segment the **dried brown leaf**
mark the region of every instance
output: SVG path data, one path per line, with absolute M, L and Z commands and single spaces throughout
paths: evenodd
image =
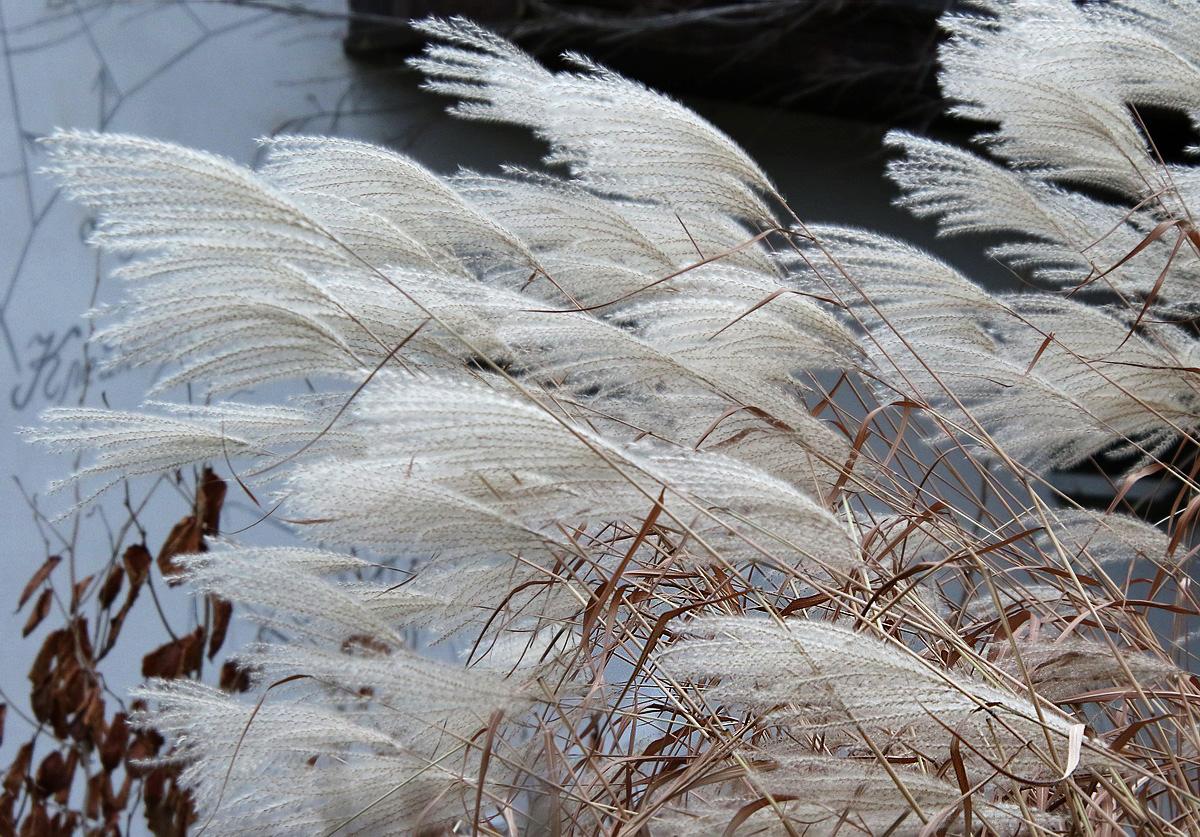
M 39 797 L 48 797 L 69 786 L 69 777 L 66 760 L 60 751 L 54 750 L 47 755 L 38 767 L 32 791 Z
M 31 808 L 21 825 L 20 837 L 51 837 L 54 833 L 49 816 L 46 811 L 44 802 L 38 801 Z
M 29 771 L 31 765 L 34 745 L 32 741 L 24 744 L 20 747 L 16 756 L 11 763 L 3 781 L 3 790 L 6 795 L 16 796 L 22 788 L 25 778 Z
M 162 547 L 157 558 L 157 564 L 161 573 L 168 583 L 174 585 L 181 582 L 182 567 L 174 560 L 176 556 L 192 554 L 205 550 L 201 529 L 202 524 L 196 516 L 189 515 L 177 523 L 172 529 Z
M 247 692 L 251 686 L 249 670 L 240 666 L 235 661 L 229 660 L 222 665 L 219 682 L 219 687 L 224 691 L 234 693 Z
M 164 644 L 143 657 L 142 674 L 146 678 L 157 677 L 171 679 L 193 672 L 199 673 L 204 645 L 203 627 L 198 627 L 194 632 Z
M 73 612 L 77 611 L 84 595 L 91 583 L 95 579 L 95 574 L 86 577 L 75 584 L 72 591 L 71 610 Z
M 106 638 L 101 654 L 101 658 L 107 655 L 115 645 L 127 616 L 137 598 L 141 586 L 148 577 L 153 558 L 143 545 L 134 545 L 126 549 L 122 556 L 122 566 L 124 574 L 130 578 L 130 585 L 124 602 L 120 610 L 110 621 Z M 120 578 L 114 583 L 111 575 L 105 583 L 106 590 L 111 582 L 116 584 L 112 594 L 114 598 L 120 587 Z M 118 572 L 115 567 L 113 573 Z
M 125 575 L 124 565 L 118 564 L 112 567 L 100 589 L 99 596 L 100 606 L 106 610 L 110 607 L 122 588 Z
M 70 637 L 66 629 L 58 629 L 47 636 L 33 663 L 27 677 L 35 688 L 46 682 L 50 676 L 53 662 L 60 656 L 65 646 L 69 645 Z
M 102 696 L 102 692 L 98 685 L 90 690 L 83 709 L 79 714 L 78 720 L 80 729 L 76 739 L 91 749 L 98 747 L 105 738 L 107 727 L 105 720 L 105 703 Z
M 137 732 L 132 742 L 128 747 L 125 754 L 125 770 L 135 779 L 142 779 L 155 769 L 140 763 L 157 755 L 163 743 L 163 737 L 153 730 L 142 730 Z
M 80 763 L 81 751 L 76 748 L 72 748 L 67 751 L 65 772 L 67 776 L 64 786 L 55 794 L 54 801 L 61 808 L 66 809 L 71 795 L 75 773 Z
M 201 534 L 209 537 L 218 535 L 220 530 L 220 517 L 227 490 L 227 483 L 221 479 L 209 468 L 205 468 L 197 491 L 196 502 L 196 517 L 201 521 Z
M 203 627 L 198 627 L 190 634 L 181 638 L 182 648 L 183 673 L 199 675 L 201 671 L 205 642 L 205 633 Z
M 23 590 L 18 602 L 18 609 L 24 606 L 37 588 L 46 581 L 53 570 L 62 560 L 61 556 L 54 555 L 47 558 L 45 561 L 31 577 Z
M 142 666 L 142 675 L 147 678 L 160 677 L 169 679 L 177 677 L 182 669 L 182 655 L 181 640 L 177 639 L 162 645 L 144 656 Z
M 147 809 L 147 814 L 149 818 L 149 809 L 160 807 L 165 796 L 165 787 L 166 783 L 165 768 L 157 765 L 146 773 L 143 780 L 143 801 Z
M 120 812 L 124 811 L 128 803 L 130 793 L 133 783 L 132 777 L 126 772 L 122 783 L 122 787 L 115 797 L 112 797 L 110 788 L 110 799 L 113 810 L 106 813 L 107 817 L 112 821 Z
M 149 569 L 153 559 L 146 547 L 141 544 L 135 544 L 127 548 L 122 556 L 122 562 L 130 581 L 131 589 L 138 589 L 148 577 Z
M 102 807 L 107 817 L 112 797 L 110 776 L 102 772 L 89 776 L 87 782 L 86 806 L 85 813 L 89 820 L 99 819 Z
M 99 755 L 102 766 L 106 772 L 111 773 L 121 764 L 125 757 L 130 735 L 130 730 L 125 712 L 120 712 L 115 714 L 99 749 Z
M 211 596 L 209 598 L 212 608 L 212 624 L 208 644 L 208 658 L 211 660 L 223 645 L 231 619 L 233 608 L 232 602 Z
M 22 636 L 27 637 L 45 618 L 49 613 L 52 601 L 53 590 L 47 587 L 39 596 L 23 628 Z

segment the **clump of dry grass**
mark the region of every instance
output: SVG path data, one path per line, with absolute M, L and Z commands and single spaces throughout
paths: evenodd
M 438 41 L 417 64 L 463 116 L 525 124 L 549 143 L 552 174 L 439 177 L 387 150 L 323 137 L 274 140 L 258 173 L 209 155 L 134 137 L 65 133 L 50 138 L 55 176 L 102 215 L 97 242 L 141 257 L 121 270 L 138 281 L 124 315 L 102 334 L 127 362 L 180 361 L 174 380 L 208 384 L 214 399 L 206 408 L 159 405 L 141 415 L 59 410 L 36 436 L 57 449 L 103 448 L 84 476 L 150 473 L 204 458 L 228 460 L 244 485 L 268 480 L 310 549 L 222 546 L 179 562 L 198 594 L 243 604 L 281 638 L 243 653 L 260 697 L 252 703 L 189 680 L 161 680 L 141 695 L 154 707 L 135 721 L 165 735 L 207 831 L 282 833 L 930 834 L 1197 834 L 1197 679 L 1187 645 L 1196 608 L 1188 573 L 1195 508 L 1196 340 L 1190 324 L 1200 247 L 1189 213 L 1195 173 L 1157 160 L 1128 106 L 1163 101 L 1193 113 L 1194 44 L 1176 36 L 1191 20 L 1179 7 L 1138 1 L 1106 8 L 1050 2 L 950 20 L 946 86 L 964 111 L 999 125 L 984 141 L 994 160 L 910 136 L 892 137 L 906 155 L 892 168 L 912 207 L 953 231 L 1006 230 L 1016 242 L 998 250 L 1051 292 L 993 296 L 926 253 L 863 231 L 805 226 L 743 151 L 685 108 L 574 56 L 575 72 L 551 73 L 505 42 L 463 21 L 423 23 Z M 1105 513 L 1083 511 L 1054 489 L 1053 471 L 1117 451 L 1135 460 Z M 281 375 L 328 381 L 323 395 L 284 405 L 232 402 L 221 395 Z M 1176 492 L 1168 518 L 1147 523 L 1128 512 L 1130 490 L 1153 477 Z M 456 660 L 429 653 L 439 641 L 462 652 Z

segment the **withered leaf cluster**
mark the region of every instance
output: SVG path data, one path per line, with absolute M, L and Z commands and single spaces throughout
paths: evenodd
M 192 512 L 173 526 L 155 557 L 144 543 L 132 543 L 111 558 L 108 567 L 66 584 L 56 572 L 66 559 L 62 554 L 49 556 L 27 581 L 17 607 L 29 610 L 22 635 L 29 637 L 55 612 L 62 613 L 61 625 L 47 633 L 29 671 L 29 709 L 35 729 L 6 768 L 0 790 L 0 833 L 32 837 L 80 834 L 119 835 L 135 821 L 139 807 L 149 830 L 157 836 L 183 835 L 196 818 L 190 795 L 177 785 L 178 766 L 152 762 L 162 753 L 163 739 L 155 730 L 131 725 L 130 718 L 147 709 L 142 700 L 126 705 L 107 688 L 100 663 L 114 648 L 130 613 L 146 588 L 153 594 L 154 570 L 166 584 L 178 584 L 183 571 L 176 557 L 207 550 L 206 539 L 218 534 L 227 484 L 206 467 L 198 480 Z M 200 678 L 223 645 L 233 610 L 230 602 L 211 596 L 204 601 L 203 621 L 189 632 L 177 635 L 163 622 L 163 633 L 140 633 L 135 640 L 144 647 L 141 670 L 144 678 Z M 239 692 L 249 687 L 248 672 L 227 660 L 217 674 L 221 688 Z M 0 703 L 0 742 L 7 717 L 7 706 Z M 69 562 L 72 578 L 84 559 L 76 554 Z M 127 655 L 137 653 L 130 639 L 122 649 Z

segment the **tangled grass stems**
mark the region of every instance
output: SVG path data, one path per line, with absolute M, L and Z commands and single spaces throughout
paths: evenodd
M 236 602 L 277 636 L 239 655 L 259 703 L 161 670 L 131 723 L 170 742 L 165 755 L 210 834 L 892 834 L 1200 834 L 1200 689 L 1190 645 L 1198 610 L 1189 575 L 1195 516 L 1200 353 L 1193 324 L 1200 260 L 1189 208 L 1200 187 L 1193 168 L 1163 163 L 1133 117 L 1139 105 L 1165 103 L 1194 116 L 1197 56 L 1172 34 L 1195 24 L 1179 4 L 1136 0 L 1107 5 L 1048 0 L 949 17 L 942 82 L 960 111 L 994 124 L 976 153 L 899 133 L 889 137 L 904 203 L 952 232 L 1003 231 L 1013 242 L 994 249 L 1043 291 L 995 296 L 914 247 L 863 231 L 804 224 L 742 150 L 686 108 L 573 55 L 571 71 L 552 73 L 503 40 L 463 20 L 420 23 L 435 42 L 416 63 L 461 116 L 522 124 L 549 143 L 548 173 L 436 176 L 398 153 L 333 137 L 268 139 L 261 169 L 138 137 L 62 132 L 48 139 L 52 175 L 100 216 L 95 243 L 130 255 L 131 299 L 100 334 L 126 364 L 177 362 L 176 381 L 208 386 L 208 407 L 149 403 L 144 414 L 59 410 L 33 436 L 55 450 L 100 452 L 75 479 L 160 473 L 186 462 L 225 461 L 248 493 L 265 484 L 308 547 L 250 547 L 217 537 L 215 475 L 204 477 L 190 529 L 161 566 L 211 604 Z M 1089 512 L 1055 484 L 1059 471 L 1117 454 L 1130 463 L 1106 512 Z M 318 382 L 323 394 L 285 405 L 234 401 L 225 395 L 282 376 Z M 1174 493 L 1166 520 L 1140 520 L 1129 490 L 1153 476 Z M 378 568 L 409 565 L 413 573 L 398 585 Z

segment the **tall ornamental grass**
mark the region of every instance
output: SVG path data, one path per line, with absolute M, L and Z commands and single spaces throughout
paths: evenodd
M 989 252 L 1024 277 L 1027 292 L 992 294 L 931 254 L 865 230 L 805 224 L 741 148 L 686 107 L 575 55 L 553 73 L 507 42 L 461 19 L 419 23 L 433 43 L 414 63 L 460 117 L 522 125 L 549 146 L 544 170 L 438 175 L 397 152 L 335 137 L 271 137 L 257 171 L 205 153 L 137 137 L 64 131 L 46 139 L 52 176 L 99 217 L 94 243 L 126 257 L 127 302 L 104 315 L 100 339 L 120 365 L 172 364 L 159 393 L 186 385 L 204 404 L 149 400 L 139 412 L 57 409 L 33 436 L 54 450 L 95 452 L 76 480 L 90 497 L 113 481 L 211 462 L 312 546 L 242 547 L 234 535 L 181 562 L 190 588 L 262 619 L 268 640 L 239 652 L 256 685 L 245 696 L 178 679 L 150 685 L 138 724 L 162 732 L 206 834 L 1039 835 L 1200 835 L 1200 686 L 1189 649 L 1197 607 L 1190 580 L 1200 406 L 1200 231 L 1200 167 L 1162 161 L 1138 109 L 1173 109 L 1200 128 L 1200 13 L 1172 0 L 989 0 L 947 19 L 941 81 L 955 113 L 984 125 L 970 150 L 899 132 L 887 136 L 902 204 L 952 234 L 989 231 L 1004 241 Z M 1111 507 L 1086 510 L 1055 489 L 1054 473 L 1100 458 L 1115 475 Z M 276 379 L 308 380 L 316 392 L 281 403 L 237 395 Z M 1138 513 L 1130 498 L 1155 484 L 1163 519 Z

